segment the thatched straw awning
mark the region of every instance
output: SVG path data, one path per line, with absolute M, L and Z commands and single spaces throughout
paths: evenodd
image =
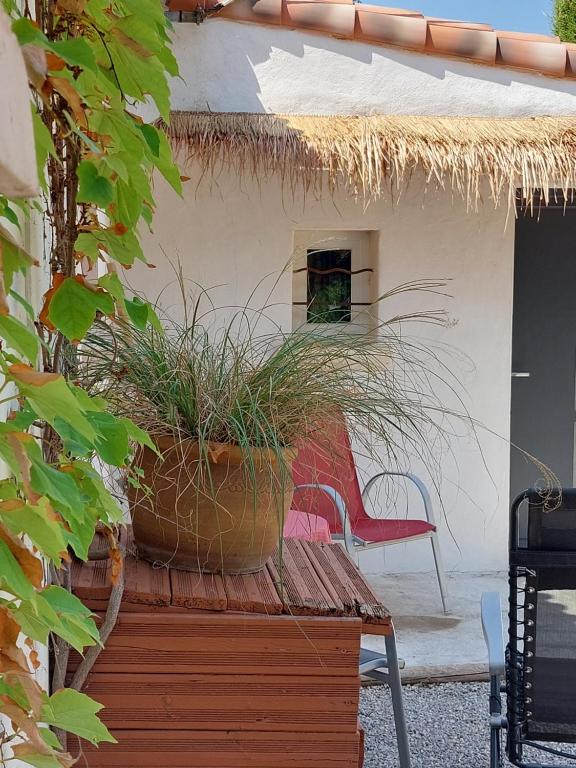
M 175 148 L 200 163 L 204 171 L 214 172 L 227 163 L 238 172 L 256 175 L 261 178 L 275 172 L 294 189 L 301 184 L 306 188 L 318 188 L 326 182 L 332 190 L 342 186 L 347 193 L 365 198 L 378 197 L 389 185 L 400 189 L 415 168 L 420 168 L 429 182 L 457 189 L 472 206 L 480 200 L 483 179 L 487 179 L 493 200 L 497 203 L 504 195 L 511 204 L 519 186 L 528 198 L 538 189 L 559 188 L 566 192 L 576 186 L 576 117 L 542 117 L 517 119 L 489 118 L 410 116 L 316 116 L 219 113 L 175 112 L 166 130 Z

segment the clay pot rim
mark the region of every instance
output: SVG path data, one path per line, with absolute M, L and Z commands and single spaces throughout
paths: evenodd
M 236 465 L 240 465 L 246 461 L 247 451 L 251 454 L 257 465 L 274 464 L 278 463 L 278 452 L 270 448 L 251 447 L 247 450 L 237 445 L 229 443 L 221 443 L 214 441 L 207 441 L 208 455 L 209 462 L 215 464 L 226 463 Z M 200 459 L 199 441 L 189 438 L 177 438 L 171 435 L 150 433 L 150 436 L 161 452 L 172 449 L 177 445 L 184 448 L 184 459 L 193 461 Z M 280 450 L 286 463 L 292 462 L 296 456 L 297 448 L 287 447 Z

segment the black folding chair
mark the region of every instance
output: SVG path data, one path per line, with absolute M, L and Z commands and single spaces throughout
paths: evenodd
M 490 690 L 490 768 L 502 766 L 502 733 L 506 734 L 506 754 L 511 763 L 522 768 L 552 768 L 552 754 L 554 768 L 560 765 L 576 766 L 576 746 L 571 754 L 564 746 L 576 742 L 576 489 L 571 488 L 549 494 L 531 488 L 518 496 L 511 507 L 509 559 L 509 641 L 505 652 L 502 637 L 502 618 L 499 593 L 485 593 L 482 597 L 482 624 L 489 652 Z M 506 711 L 502 712 L 502 693 L 506 696 Z

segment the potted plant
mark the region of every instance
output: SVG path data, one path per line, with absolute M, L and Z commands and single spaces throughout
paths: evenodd
M 192 321 L 182 327 L 171 322 L 163 330 L 108 327 L 89 341 L 85 376 L 102 391 L 117 413 L 128 416 L 151 435 L 158 449 L 140 448 L 134 457 L 142 482 L 128 491 L 136 546 L 143 557 L 169 566 L 201 571 L 228 573 L 253 572 L 262 568 L 278 542 L 292 493 L 291 464 L 299 443 L 344 414 L 354 437 L 370 452 L 375 443 L 389 458 L 411 443 L 418 446 L 441 410 L 431 392 L 420 392 L 414 383 L 427 377 L 412 376 L 407 388 L 407 370 L 423 371 L 430 356 L 401 337 L 394 321 L 381 324 L 375 332 L 330 334 L 319 331 L 256 333 L 257 322 L 249 322 L 247 310 L 241 312 L 220 332 L 194 314 Z

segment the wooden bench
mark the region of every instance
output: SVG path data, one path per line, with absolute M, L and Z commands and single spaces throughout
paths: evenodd
M 287 540 L 261 573 L 241 576 L 206 575 L 154 567 L 133 557 L 126 557 L 126 587 L 118 622 L 84 689 L 106 707 L 101 715 L 120 743 L 93 748 L 83 744 L 85 764 L 93 768 L 181 768 L 357 768 L 362 758 L 361 735 L 358 727 L 359 655 L 361 632 L 388 634 L 393 630 L 390 617 L 340 545 Z M 95 613 L 103 613 L 110 590 L 107 561 L 98 561 L 74 567 L 74 591 Z M 80 658 L 71 656 L 71 670 Z

